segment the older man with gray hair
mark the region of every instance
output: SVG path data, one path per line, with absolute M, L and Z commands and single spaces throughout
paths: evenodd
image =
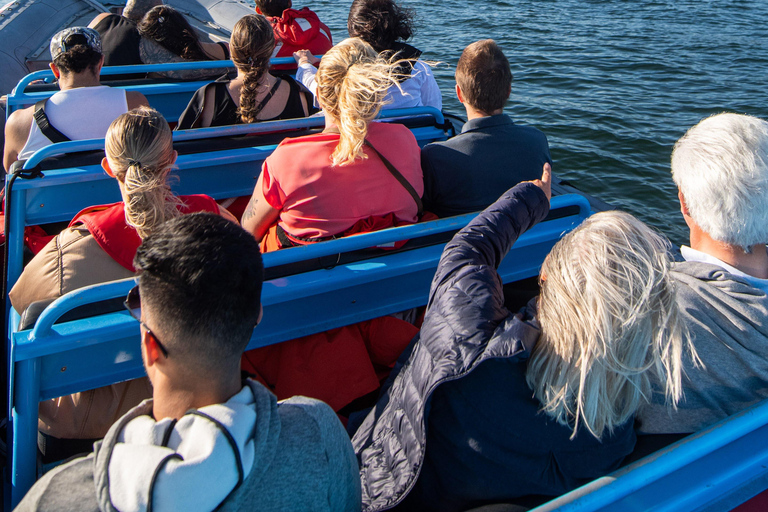
M 751 116 L 723 113 L 705 119 L 688 131 L 674 146 L 671 165 L 683 216 L 690 230 L 690 247 L 683 246 L 680 253 L 685 261 L 674 264 L 679 304 L 701 364 L 694 364 L 694 357 L 689 357 L 684 386 L 685 398 L 672 413 L 663 406 L 663 393 L 655 397 L 654 403 L 641 411 L 639 418 L 641 433 L 678 434 L 695 432 L 768 396 L 768 219 L 768 122 Z

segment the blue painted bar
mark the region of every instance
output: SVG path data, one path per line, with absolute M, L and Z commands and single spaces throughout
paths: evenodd
M 460 216 L 432 221 L 424 223 L 387 229 L 340 239 L 287 249 L 265 254 L 264 258 L 265 266 L 277 266 L 305 260 L 373 247 L 397 240 L 403 240 L 459 229 L 466 225 L 477 214 L 468 214 Z M 579 207 L 581 216 L 589 216 L 590 208 L 588 201 L 582 196 L 576 195 L 554 196 L 551 202 L 551 209 L 574 205 Z M 516 246 L 521 247 L 536 234 L 534 230 L 528 233 L 519 240 Z M 398 234 L 393 239 L 393 233 Z
M 16 431 L 13 454 L 15 478 L 13 484 L 14 501 L 23 494 L 34 479 L 34 458 L 26 458 L 35 452 L 37 420 L 36 404 L 41 400 L 141 376 L 143 372 L 140 355 L 138 325 L 127 312 L 118 312 L 62 323 L 54 323 L 65 313 L 81 305 L 125 295 L 134 283 L 133 278 L 76 290 L 54 301 L 42 314 L 32 329 L 12 333 L 17 386 L 12 397 Z M 431 280 L 442 252 L 443 244 L 390 254 L 385 251 L 375 258 L 265 281 L 262 298 L 265 311 L 264 320 L 255 330 L 249 348 L 255 348 L 425 304 Z M 499 268 L 503 281 L 508 282 L 536 275 L 545 255 L 562 235 L 575 227 L 591 213 L 585 199 L 576 195 L 556 197 L 553 207 L 579 205 L 578 214 L 541 223 L 523 235 Z M 375 244 L 458 229 L 470 221 L 474 215 L 465 216 L 402 227 L 311 245 L 302 250 L 290 249 L 266 255 L 265 262 L 268 267 L 302 259 L 355 250 Z M 308 312 L 300 323 L 294 322 L 296 310 Z M 278 257 L 282 253 L 296 256 Z
M 535 512 L 563 511 L 572 512 L 591 512 L 617 510 L 641 510 L 668 511 L 691 510 L 729 510 L 761 491 L 768 482 L 768 419 L 768 399 L 612 474 L 594 481 L 535 509 Z M 753 489 L 745 494 L 737 492 L 750 485 Z
M 150 100 L 150 104 L 164 115 L 169 122 L 175 122 L 196 90 L 214 79 L 210 78 L 194 80 L 177 80 L 169 78 L 167 82 L 158 82 L 159 79 L 142 83 L 140 78 L 133 83 L 114 85 L 116 87 L 141 92 Z M 101 76 L 120 74 L 135 74 L 139 75 L 154 72 L 195 70 L 206 69 L 217 70 L 235 69 L 235 65 L 231 60 L 218 61 L 185 62 L 102 67 Z M 43 80 L 49 83 L 55 78 L 50 70 L 40 70 L 25 76 L 7 96 L 6 119 L 13 111 L 30 106 L 39 100 L 49 97 L 57 91 L 54 90 L 25 91 L 32 81 Z M 292 57 L 270 59 L 271 65 L 296 63 Z
M 219 137 L 228 137 L 241 135 L 270 133 L 308 128 L 318 128 L 326 126 L 324 117 L 302 118 L 261 122 L 257 123 L 173 131 L 173 141 L 183 141 L 209 139 Z M 35 152 L 24 164 L 23 169 L 29 170 L 34 168 L 47 158 L 83 151 L 99 150 L 104 148 L 104 139 L 87 139 L 57 143 L 42 148 Z M 378 119 L 386 120 L 424 115 L 432 116 L 437 124 L 441 124 L 445 121 L 442 112 L 433 107 L 415 107 L 400 109 L 385 109 L 380 112 Z
M 101 76 L 106 76 L 122 74 L 138 74 L 155 72 L 174 71 L 209 69 L 223 69 L 236 67 L 232 60 L 220 60 L 218 61 L 196 61 L 169 63 L 150 64 L 115 66 L 103 66 L 101 72 Z M 22 78 L 9 96 L 21 94 L 30 83 L 36 80 L 56 79 L 50 69 L 46 69 L 33 72 Z M 294 57 L 283 57 L 279 58 L 274 58 L 270 60 L 270 66 L 295 63 Z
M 13 456 L 9 458 L 11 473 L 11 483 L 13 490 L 23 489 L 25 492 L 12 492 L 11 499 L 12 507 L 16 506 L 27 491 L 34 484 L 36 477 L 38 403 L 40 380 L 40 360 L 29 360 L 16 365 L 16 400 L 12 412 L 13 428 L 12 435 L 13 445 L 12 450 Z

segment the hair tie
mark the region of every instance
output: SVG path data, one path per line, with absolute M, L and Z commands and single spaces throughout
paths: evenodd
M 136 160 L 130 159 L 128 159 L 128 165 L 129 167 L 136 166 L 140 168 L 142 168 L 142 166 L 140 162 Z
M 252 67 L 254 67 L 254 60 L 252 56 L 249 56 L 247 61 L 249 66 Z
M 163 23 L 165 20 L 166 19 L 162 16 L 159 16 L 157 19 L 158 23 Z

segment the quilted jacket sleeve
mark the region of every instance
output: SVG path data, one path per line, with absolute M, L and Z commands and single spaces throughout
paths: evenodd
M 495 203 L 482 212 L 447 244 L 444 251 L 430 290 L 430 307 L 437 301 L 451 301 L 452 294 L 449 290 L 458 288 L 469 293 L 474 297 L 483 296 L 496 301 L 503 301 L 502 284 L 496 270 L 498 266 L 520 235 L 545 218 L 549 211 L 549 204 L 543 191 L 538 187 L 530 183 L 521 183 L 509 190 Z M 480 303 L 470 307 L 483 307 Z M 481 290 L 489 285 L 491 289 Z
M 354 434 L 353 443 L 360 466 L 364 512 L 387 510 L 398 504 L 413 485 L 423 460 L 425 445 L 425 418 L 431 393 L 442 381 L 463 377 L 478 361 L 488 357 L 514 357 L 524 352 L 524 337 L 530 342 L 538 337 L 538 330 L 532 327 L 526 329 L 522 322 L 505 327 L 506 323 L 514 324 L 515 320 L 504 306 L 502 283 L 495 269 L 519 236 L 546 216 L 550 206 L 543 191 L 529 182 L 515 186 L 456 235 L 446 246 L 432 284 L 428 308 L 419 339 L 412 347 L 413 351 L 396 373 L 391 386 Z

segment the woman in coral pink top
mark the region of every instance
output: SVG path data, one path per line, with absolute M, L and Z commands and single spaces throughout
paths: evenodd
M 293 243 L 312 242 L 356 232 L 371 231 L 364 226 L 384 227 L 416 222 L 419 208 L 415 196 L 423 195 L 423 178 L 420 163 L 420 151 L 412 132 L 402 125 L 373 122 L 381 107 L 381 101 L 393 78 L 390 65 L 380 59 L 370 46 L 359 39 L 348 39 L 331 49 L 322 60 L 318 73 L 318 97 L 326 115 L 326 129 L 323 133 L 283 141 L 263 165 L 261 176 L 242 220 L 244 228 L 251 231 L 261 241 L 277 221 L 277 228 L 272 230 L 265 248 L 274 249 L 271 238 L 283 231 Z M 393 173 L 392 168 L 404 177 L 411 190 L 402 184 Z
M 420 150 L 411 131 L 402 125 L 372 122 L 378 113 L 387 90 L 396 79 L 393 65 L 381 59 L 367 43 L 354 37 L 344 41 L 330 50 L 322 59 L 317 75 L 318 99 L 326 115 L 326 128 L 323 133 L 284 140 L 265 162 L 250 202 L 242 218 L 242 226 L 253 233 L 266 251 L 417 222 L 420 214 L 423 179 L 420 163 Z M 375 393 L 402 351 L 418 330 L 413 325 L 393 317 L 381 318 L 249 352 L 244 355 L 244 369 L 259 376 L 282 399 L 298 393 L 324 400 L 338 411 L 363 396 Z

